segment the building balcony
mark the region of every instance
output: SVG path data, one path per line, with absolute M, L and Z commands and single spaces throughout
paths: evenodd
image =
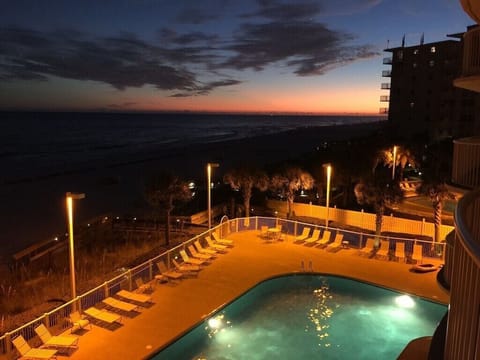
M 392 64 L 392 57 L 387 57 L 383 58 L 383 64 L 390 65 Z
M 480 2 L 477 1 L 479 0 L 460 0 L 460 2 L 464 10 L 475 22 L 480 24 Z
M 383 70 L 382 73 L 382 77 L 391 77 L 391 70 Z
M 388 114 L 389 109 L 387 107 L 383 107 L 379 109 L 379 114 Z
M 380 101 L 383 102 L 389 102 L 390 100 L 389 101 L 389 96 L 387 95 L 381 95 L 380 97 Z
M 389 90 L 390 88 L 390 83 L 382 83 L 381 85 L 381 89 L 384 89 Z
M 443 359 L 479 359 L 475 354 L 480 354 L 480 311 L 478 305 L 480 301 L 480 292 L 478 288 L 478 281 L 480 277 L 480 189 L 467 194 L 459 201 L 455 214 L 455 236 L 452 253 L 445 259 L 448 271 L 447 278 L 451 278 L 450 285 L 450 303 L 445 343 L 445 351 Z
M 463 63 L 462 68 L 462 73 L 461 77 L 454 80 L 454 85 L 457 87 L 478 92 L 480 92 L 480 26 L 475 26 L 477 27 L 470 28 L 464 35 Z

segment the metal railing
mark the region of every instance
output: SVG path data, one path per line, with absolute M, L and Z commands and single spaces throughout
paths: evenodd
M 123 270 L 120 274 L 98 286 L 26 324 L 12 331 L 6 333 L 0 337 L 0 355 L 4 354 L 11 355 L 14 351 L 11 341 L 21 334 L 33 347 L 41 344 L 34 330 L 39 324 L 44 324 L 54 334 L 59 334 L 71 326 L 69 319 L 70 314 L 74 311 L 80 312 L 99 303 L 107 297 L 112 296 L 122 289 L 133 291 L 136 287 L 136 279 L 141 278 L 147 282 L 153 280 L 159 272 L 156 263 L 163 260 L 169 269 L 172 265 L 172 259 L 180 258 L 180 250 L 184 250 L 197 239 L 204 246 L 205 237 L 216 231 L 222 237 L 226 237 L 230 234 L 238 232 L 260 230 L 262 226 L 273 227 L 279 226 L 281 230 L 280 238 L 285 240 L 292 239 L 302 233 L 304 227 L 323 229 L 326 227 L 308 223 L 280 218 L 262 217 L 251 217 L 249 218 L 238 218 L 225 221 L 208 231 L 204 232 L 153 258 L 133 268 Z M 414 244 L 421 245 L 423 257 L 442 258 L 444 243 L 434 245 L 430 242 L 404 238 L 388 237 L 383 236 L 379 238 L 389 240 L 389 256 L 395 257 L 395 249 L 398 242 L 404 243 L 406 261 L 412 258 Z M 360 249 L 364 247 L 367 238 L 375 236 L 370 232 L 356 232 L 339 228 L 327 227 L 332 234 L 339 233 L 343 234 L 344 244 L 350 247 Z

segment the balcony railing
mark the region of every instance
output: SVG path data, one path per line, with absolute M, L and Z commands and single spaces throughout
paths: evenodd
M 381 89 L 390 89 L 391 86 L 390 83 L 382 83 L 381 85 Z
M 380 97 L 380 101 L 383 102 L 389 102 L 390 100 L 388 95 L 381 95 Z
M 391 77 L 391 70 L 383 70 L 382 73 L 382 77 Z
M 447 276 L 450 280 L 450 303 L 446 336 L 444 359 L 468 359 L 479 358 L 473 354 L 480 354 L 480 314 L 478 305 L 480 301 L 480 292 L 478 288 L 478 281 L 480 274 L 480 189 L 465 195 L 459 202 L 455 214 L 456 236 L 454 242 L 453 254 L 447 257 L 448 264 L 446 264 L 448 272 Z
M 379 114 L 388 114 L 389 109 L 386 107 L 381 108 L 379 110 Z
M 392 57 L 387 57 L 383 58 L 383 64 L 390 65 L 392 64 Z
M 463 61 L 462 76 L 467 76 L 480 75 L 480 27 L 478 27 L 468 31 L 464 34 L 464 48 Z

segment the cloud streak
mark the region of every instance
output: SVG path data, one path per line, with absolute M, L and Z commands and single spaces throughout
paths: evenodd
M 250 69 L 261 71 L 271 66 L 280 66 L 299 76 L 317 76 L 348 63 L 378 55 L 378 51 L 368 44 L 350 45 L 356 38 L 351 34 L 330 29 L 324 24 L 314 20 L 315 16 L 322 13 L 323 9 L 318 2 L 308 1 L 287 3 L 276 0 L 259 0 L 255 11 L 238 15 L 241 21 L 231 34 L 212 34 L 197 30 L 186 31 L 182 28 L 160 28 L 156 42 L 148 42 L 133 34 L 122 33 L 114 37 L 93 37 L 81 32 L 70 30 L 66 31 L 44 32 L 22 28 L 8 27 L 0 28 L 0 80 L 5 81 L 23 80 L 46 81 L 51 77 L 106 83 L 119 90 L 133 87 L 152 86 L 160 90 L 169 91 L 171 97 L 182 97 L 208 94 L 218 88 L 235 86 L 241 83 L 231 70 L 240 71 Z M 176 17 L 190 23 L 196 18 L 201 22 L 215 19 L 203 11 L 185 8 Z M 374 4 L 380 0 L 371 0 Z

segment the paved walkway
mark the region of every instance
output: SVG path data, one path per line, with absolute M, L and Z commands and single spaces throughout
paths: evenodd
M 124 318 L 124 325 L 112 331 L 96 326 L 81 335 L 78 349 L 68 357 L 59 356 L 59 359 L 90 359 L 139 359 L 144 358 L 165 344 L 171 341 L 221 306 L 227 303 L 264 279 L 277 275 L 301 271 L 301 264 L 303 260 L 307 269 L 310 261 L 314 272 L 342 275 L 400 290 L 444 303 L 448 303 L 448 295 L 437 285 L 435 272 L 421 274 L 410 272 L 410 265 L 393 261 L 371 259 L 361 255 L 354 249 L 344 249 L 334 253 L 319 249 L 293 243 L 291 237 L 282 242 L 268 243 L 258 237 L 258 231 L 248 231 L 234 234 L 229 237 L 235 241 L 235 247 L 227 254 L 221 255 L 199 273 L 198 277 L 165 284 L 157 284 L 153 293 L 154 305 L 141 311 L 139 315 L 133 318 Z

